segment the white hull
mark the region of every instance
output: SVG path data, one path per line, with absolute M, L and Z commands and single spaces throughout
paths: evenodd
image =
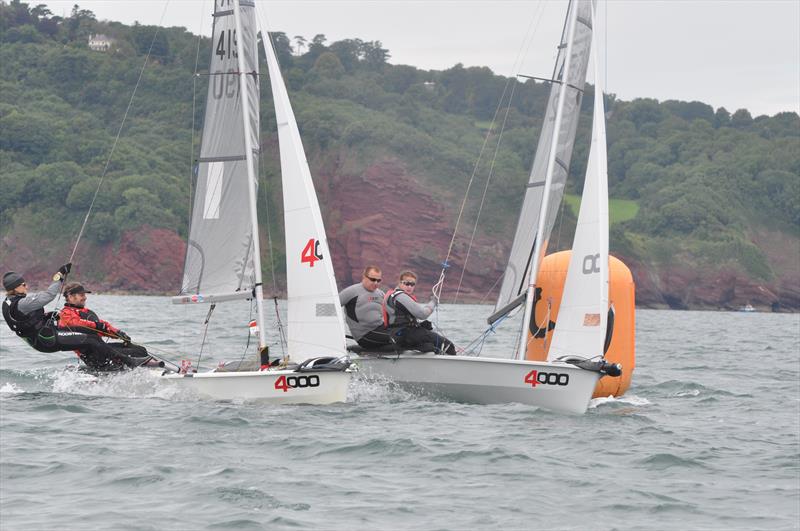
M 221 400 L 239 399 L 252 400 L 275 404 L 328 404 L 345 401 L 351 373 L 347 371 L 298 372 L 283 370 L 273 371 L 210 372 L 183 374 L 167 374 L 161 377 L 168 383 L 180 386 L 204 397 Z
M 484 404 L 505 403 L 522 403 L 558 412 L 581 414 L 585 412 L 591 399 L 600 374 L 563 363 L 553 362 L 538 362 L 491 358 L 417 354 L 377 355 L 363 354 L 355 360 L 361 371 L 368 378 L 387 378 L 404 387 L 455 401 Z

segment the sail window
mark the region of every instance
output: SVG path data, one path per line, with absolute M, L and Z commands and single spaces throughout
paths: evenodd
M 223 182 L 224 162 L 208 162 L 208 167 L 206 191 L 203 213 L 203 219 L 219 219 L 220 211 L 221 191 Z

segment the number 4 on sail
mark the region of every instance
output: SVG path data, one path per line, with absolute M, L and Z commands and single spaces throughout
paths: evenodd
M 265 324 L 256 205 L 257 167 L 260 154 L 259 125 L 258 23 L 255 4 L 250 0 L 215 2 L 210 78 L 192 216 L 180 296 L 172 298 L 174 303 L 216 303 L 246 299 L 256 301 L 259 352 L 266 352 L 266 340 L 269 330 Z M 241 364 L 233 368 L 227 365 L 205 372 L 182 371 L 161 376 L 168 382 L 189 388 L 202 395 L 220 399 L 243 398 L 279 403 L 328 403 L 344 401 L 351 375 L 344 340 L 344 322 L 330 260 L 326 260 L 327 242 L 315 191 L 294 116 L 271 41 L 263 24 L 261 33 L 270 79 L 278 128 L 284 209 L 288 304 L 287 343 L 288 357 L 280 362 L 267 359 Z

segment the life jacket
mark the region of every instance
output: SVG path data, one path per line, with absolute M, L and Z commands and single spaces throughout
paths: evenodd
M 104 327 L 106 331 L 116 335 L 118 329 L 106 321 L 99 319 L 96 313 L 87 308 L 75 306 L 67 303 L 62 309 L 59 315 L 59 328 L 71 329 L 78 328 L 93 330 L 102 330 Z
M 10 329 L 17 335 L 22 338 L 31 346 L 38 349 L 39 346 L 51 346 L 55 344 L 56 335 L 52 328 L 53 312 L 45 312 L 43 308 L 35 310 L 29 314 L 25 314 L 19 311 L 18 306 L 20 300 L 24 298 L 24 295 L 15 295 L 7 298 L 3 301 L 2 308 L 3 317 Z
M 388 328 L 390 323 L 387 308 L 390 307 L 395 310 L 395 323 L 391 323 L 397 326 L 411 326 L 419 324 L 417 319 L 406 310 L 401 304 L 398 308 L 396 301 L 397 297 L 402 294 L 406 294 L 416 302 L 417 298 L 413 295 L 410 295 L 401 289 L 397 288 L 392 288 L 386 292 L 382 306 L 382 311 L 384 327 Z

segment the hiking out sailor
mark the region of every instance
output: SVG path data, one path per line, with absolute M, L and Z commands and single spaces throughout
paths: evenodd
M 414 292 L 417 280 L 417 275 L 411 271 L 404 271 L 400 274 L 398 287 L 388 290 L 384 297 L 383 308 L 383 318 L 384 324 L 395 343 L 402 348 L 440 354 L 455 355 L 456 351 L 452 342 L 432 330 L 432 323 L 426 320 L 433 312 L 436 306 L 435 298 L 425 305 L 418 303 Z
M 62 350 L 72 350 L 72 348 L 61 348 L 57 340 L 54 321 L 56 316 L 54 312 L 45 312 L 44 307 L 56 298 L 60 291 L 62 283 L 71 268 L 71 262 L 62 266 L 53 277 L 53 282 L 45 291 L 32 293 L 28 293 L 28 286 L 22 275 L 13 271 L 6 272 L 3 276 L 3 286 L 6 291 L 6 297 L 2 305 L 3 316 L 10 329 L 35 349 L 42 352 L 54 352 Z
M 118 370 L 124 366 L 135 367 L 149 360 L 148 353 L 144 347 L 131 344 L 131 339 L 126 333 L 107 322 L 99 318 L 95 312 L 86 307 L 87 294 L 92 292 L 87 290 L 80 283 L 71 283 L 64 286 L 65 305 L 59 313 L 58 325 L 59 331 L 69 331 L 82 333 L 96 341 L 88 348 L 84 347 L 75 349 L 81 360 L 89 367 L 96 370 Z M 105 343 L 101 337 L 108 337 L 123 340 L 118 343 Z
M 369 265 L 363 270 L 361 282 L 345 288 L 339 293 L 340 303 L 344 308 L 346 321 L 353 337 L 360 346 L 369 349 L 374 349 L 390 344 L 390 338 L 386 331 L 383 323 L 382 308 L 384 293 L 378 286 L 382 280 L 380 267 L 373 265 Z
M 66 277 L 71 269 L 71 262 L 61 267 L 53 277 L 54 281 L 44 292 L 28 293 L 27 283 L 21 274 L 11 271 L 3 274 L 3 286 L 6 291 L 6 297 L 2 305 L 2 313 L 7 324 L 12 331 L 37 351 L 48 353 L 76 350 L 93 353 L 98 352 L 105 355 L 105 359 L 118 359 L 117 363 L 98 367 L 114 369 L 135 365 L 133 360 L 121 358 L 96 335 L 68 330 L 62 330 L 57 327 L 58 314 L 54 312 L 45 312 L 44 307 L 56 298 Z

